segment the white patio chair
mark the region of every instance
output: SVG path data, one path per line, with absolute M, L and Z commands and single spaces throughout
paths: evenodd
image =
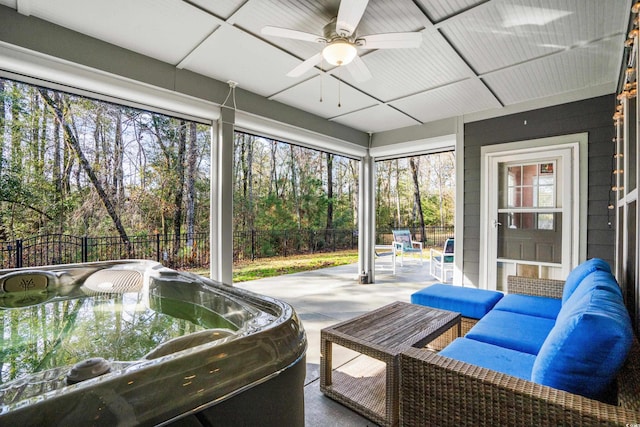
M 423 247 L 422 242 L 415 241 L 411 239 L 410 229 L 399 229 L 392 231 L 394 238 L 393 244 L 396 254 L 400 254 L 400 265 L 403 266 L 404 258 L 404 253 L 420 253 L 420 265 L 423 261 Z
M 396 253 L 395 249 L 393 245 L 375 245 L 375 267 L 377 271 L 391 271 L 391 274 L 396 275 Z
M 431 248 L 430 251 L 430 274 L 443 282 L 447 282 L 447 273 L 451 272 L 451 279 L 453 279 L 454 255 L 454 238 L 448 238 L 445 242 L 442 251 Z

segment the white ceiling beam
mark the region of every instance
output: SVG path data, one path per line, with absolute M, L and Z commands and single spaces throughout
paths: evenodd
M 32 12 L 32 1 L 30 0 L 16 0 L 17 6 L 17 11 L 21 14 L 25 15 L 26 16 L 30 16 Z

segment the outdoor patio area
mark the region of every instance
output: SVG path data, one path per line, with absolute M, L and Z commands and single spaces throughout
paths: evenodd
M 429 274 L 429 261 L 425 261 L 421 266 L 418 262 L 405 263 L 402 267 L 398 266 L 394 275 L 387 271 L 376 271 L 376 283 L 363 285 L 358 283 L 358 270 L 355 264 L 275 277 L 240 283 L 235 286 L 282 300 L 292 305 L 303 323 L 308 339 L 308 348 L 306 356 L 307 372 L 305 383 L 305 426 L 372 426 L 376 424 L 323 395 L 319 390 L 320 376 L 320 333 L 321 329 L 370 311 L 395 301 L 409 302 L 411 293 L 438 281 Z M 333 366 L 338 367 L 357 357 L 358 353 L 334 345 L 333 358 Z

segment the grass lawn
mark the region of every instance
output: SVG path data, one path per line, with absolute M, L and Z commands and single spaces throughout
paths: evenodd
M 242 261 L 234 263 L 233 272 L 233 282 L 235 283 L 275 276 L 330 267 L 356 263 L 358 259 L 357 249 L 344 251 L 327 253 L 319 253 L 258 259 L 254 261 Z M 209 275 L 209 270 L 201 269 L 191 271 L 191 272 L 208 277 Z

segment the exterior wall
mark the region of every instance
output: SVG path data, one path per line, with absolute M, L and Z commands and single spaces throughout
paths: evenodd
M 612 94 L 586 100 L 475 122 L 466 123 L 464 129 L 464 235 L 463 272 L 468 282 L 477 286 L 479 282 L 480 194 L 480 175 L 481 161 L 480 154 L 482 146 L 577 133 L 588 132 L 588 206 L 587 229 L 587 258 L 599 257 L 614 265 L 615 243 L 615 211 L 608 211 L 612 157 L 614 153 L 612 138 L 615 134 L 612 119 L 615 106 L 615 96 Z M 612 225 L 608 226 L 610 212 Z

